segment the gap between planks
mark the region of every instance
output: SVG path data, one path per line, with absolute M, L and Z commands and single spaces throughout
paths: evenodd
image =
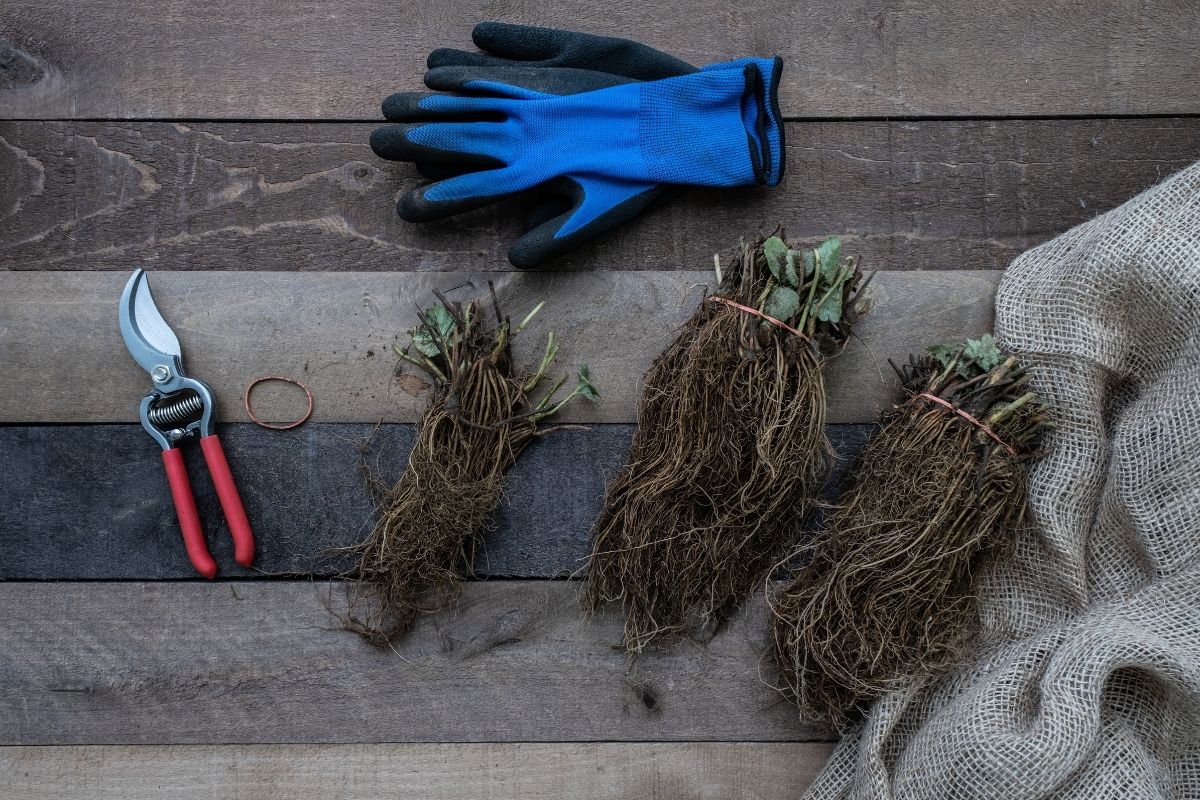
M 828 757 L 832 745 L 821 743 L 735 743 L 572 743 L 253 745 L 14 747 L 0 748 L 0 795 L 27 800 L 210 800 L 215 797 L 245 797 L 257 800 L 295 800 L 309 797 L 324 800 L 465 800 L 482 797 L 492 800 L 562 800 L 566 798 L 602 798 L 606 800 L 790 800 L 809 785 Z
M 594 405 L 578 400 L 567 406 L 560 419 L 570 422 L 633 422 L 643 373 L 700 301 L 714 274 L 707 271 L 633 272 L 371 273 L 197 272 L 151 271 L 150 282 L 156 302 L 181 341 L 187 373 L 210 383 L 218 399 L 220 420 L 248 421 L 241 402 L 246 385 L 261 375 L 288 375 L 308 383 L 315 397 L 314 422 L 414 422 L 428 402 L 428 384 L 418 371 L 397 376 L 393 345 L 408 342 L 404 332 L 416 323 L 417 305 L 434 303 L 434 287 L 463 300 L 485 293 L 488 280 L 493 280 L 503 307 L 516 320 L 542 299 L 547 305 L 515 345 L 517 363 L 531 364 L 539 358 L 546 333 L 552 329 L 564 342 L 556 368 L 569 374 L 586 362 L 603 399 Z M 0 424 L 137 422 L 137 405 L 151 382 L 127 354 L 117 326 L 117 304 L 128 274 L 110 272 L 0 272 Z M 886 359 L 902 360 L 934 343 L 958 341 L 991 329 L 997 271 L 878 272 L 873 282 L 877 304 L 845 351 L 827 366 L 830 423 L 872 423 L 897 397 L 896 382 Z M 271 386 L 256 394 L 256 412 L 264 419 L 291 420 L 303 402 L 285 387 Z

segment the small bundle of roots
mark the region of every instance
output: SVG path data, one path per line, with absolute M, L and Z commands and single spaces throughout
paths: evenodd
M 584 595 L 585 611 L 591 616 L 607 603 L 621 603 L 626 617 L 622 646 L 637 653 L 650 644 L 683 635 L 709 637 L 747 594 L 754 590 L 799 537 L 805 514 L 825 474 L 830 448 L 825 436 L 826 404 L 823 361 L 842 349 L 865 305 L 857 302 L 861 275 L 854 259 L 842 259 L 836 238 L 810 251 L 790 250 L 779 235 L 749 246 L 744 245 L 723 281 L 718 267 L 719 294 L 708 297 L 647 372 L 629 463 L 609 484 L 601 513 L 595 525 Z
M 893 411 L 863 453 L 849 487 L 834 510 L 827 530 L 812 547 L 811 558 L 772 599 L 775 654 L 787 693 L 797 701 L 806 716 L 842 727 L 872 699 L 888 691 L 917 685 L 953 665 L 970 645 L 979 628 L 975 576 L 1007 551 L 1026 510 L 1025 466 L 1038 450 L 1039 437 L 1050 424 L 1046 410 L 1028 388 L 1029 377 L 1013 358 L 1003 358 L 989 335 L 958 348 L 936 347 L 897 370 L 909 397 Z
M 379 518 L 370 536 L 354 549 L 360 581 L 351 590 L 350 611 L 343 624 L 377 646 L 388 646 L 409 630 L 419 614 L 437 611 L 453 598 L 463 578 L 469 574 L 476 550 L 490 517 L 501 500 L 505 473 L 534 438 L 551 430 L 539 428 L 538 422 L 553 415 L 576 394 L 598 400 L 582 366 L 575 390 L 557 402 L 551 402 L 565 376 L 536 403 L 530 399 L 560 348 L 551 332 L 540 367 L 531 374 L 514 374 L 509 343 L 541 308 L 541 304 L 513 330 L 491 294 L 496 325 L 485 325 L 482 303 L 452 304 L 439 295 L 440 304 L 424 310 L 408 350 L 397 351 L 401 358 L 424 369 L 434 380 L 433 400 L 418 425 L 416 441 L 404 474 L 393 487 L 384 483 L 369 470 L 365 470 L 379 509 Z

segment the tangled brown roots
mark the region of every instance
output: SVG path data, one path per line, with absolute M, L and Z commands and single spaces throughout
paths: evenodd
M 824 434 L 826 410 L 821 354 L 814 343 L 815 319 L 802 337 L 746 311 L 709 298 L 648 370 L 628 465 L 611 481 L 595 528 L 584 596 L 585 610 L 592 615 L 608 602 L 622 602 L 626 616 L 622 646 L 634 653 L 663 637 L 712 631 L 765 576 L 799 536 L 806 511 L 824 474 L 830 448 Z M 760 244 L 743 249 L 722 298 L 751 305 L 768 292 L 770 277 Z M 820 333 L 839 350 L 849 332 L 849 314 L 839 326 L 820 323 Z M 846 301 L 859 280 L 856 268 L 852 280 L 836 288 Z M 784 323 L 803 316 L 798 309 Z
M 931 357 L 913 360 L 903 373 L 912 397 L 896 409 L 864 451 L 850 486 L 833 512 L 829 529 L 815 544 L 810 561 L 772 598 L 775 653 L 786 688 L 808 717 L 843 726 L 869 699 L 923 680 L 951 666 L 971 643 L 977 624 L 975 576 L 1006 549 L 1026 510 L 1025 463 L 1035 452 L 1041 431 L 1049 424 L 1042 408 L 1024 388 L 1027 378 L 1012 358 L 969 379 L 955 372 L 962 360 L 948 368 Z M 979 426 L 922 394 L 928 393 L 972 414 L 1005 444 L 999 444 Z
M 562 380 L 535 405 L 528 397 L 540 381 L 558 349 L 551 334 L 540 369 L 532 375 L 513 375 L 509 343 L 523 325 L 510 335 L 509 323 L 496 308 L 497 326 L 488 330 L 481 322 L 482 313 L 478 301 L 464 308 L 444 303 L 424 313 L 422 326 L 413 333 L 418 354 L 401 356 L 422 366 L 436 378 L 433 400 L 418 425 L 417 438 L 405 472 L 392 488 L 367 474 L 381 511 L 370 537 L 355 548 L 360 582 L 351 590 L 350 611 L 343 624 L 377 646 L 385 646 L 409 631 L 419 614 L 437 611 L 453 598 L 463 578 L 469 574 L 474 556 L 489 518 L 500 502 L 505 474 L 532 440 L 550 429 L 539 430 L 537 422 L 552 415 L 576 393 L 596 398 L 582 367 L 580 386 L 553 406 L 550 401 Z

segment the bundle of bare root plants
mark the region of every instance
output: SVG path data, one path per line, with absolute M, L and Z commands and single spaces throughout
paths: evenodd
M 775 654 L 785 687 L 807 716 L 841 726 L 852 720 L 868 701 L 888 691 L 913 686 L 952 666 L 971 645 L 978 626 L 975 577 L 1006 552 L 1026 512 L 1025 469 L 1037 453 L 1040 436 L 1051 424 L 1047 411 L 1028 387 L 1029 376 L 1012 357 L 1004 358 L 989 335 L 957 347 L 938 346 L 897 370 L 909 397 L 891 413 L 864 451 L 850 485 L 831 514 L 829 527 L 816 541 L 809 560 L 772 599 Z
M 707 297 L 646 374 L 629 464 L 611 481 L 594 531 L 583 601 L 589 616 L 608 603 L 620 603 L 626 616 L 622 644 L 630 652 L 683 635 L 709 637 L 745 596 L 761 584 L 774 564 L 794 545 L 826 469 L 830 448 L 825 436 L 826 404 L 823 365 L 844 348 L 856 320 L 867 311 L 859 287 L 866 288 L 855 259 L 841 257 L 839 239 L 829 239 L 813 250 L 792 250 L 779 235 L 742 247 L 722 279 L 718 260 L 718 294 Z
M 554 429 L 538 425 L 555 414 L 577 394 L 595 402 L 599 397 L 589 382 L 587 366 L 580 366 L 576 388 L 557 400 L 565 375 L 537 399 L 533 398 L 560 348 L 550 332 L 540 364 L 534 372 L 521 372 L 513 367 L 511 343 L 541 308 L 541 303 L 514 328 L 502 313 L 493 290 L 489 309 L 477 299 L 465 305 L 450 302 L 438 294 L 439 304 L 424 310 L 407 348 L 396 352 L 405 361 L 422 369 L 434 380 L 432 401 L 418 424 L 416 441 L 401 480 L 390 487 L 367 469 L 368 479 L 379 507 L 378 521 L 369 537 L 355 548 L 358 583 L 352 585 L 349 612 L 343 624 L 378 646 L 388 646 L 411 628 L 419 614 L 437 611 L 453 598 L 463 578 L 469 575 L 477 546 L 503 493 L 505 473 L 534 439 Z

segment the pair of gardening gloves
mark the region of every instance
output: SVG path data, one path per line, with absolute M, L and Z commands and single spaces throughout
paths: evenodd
M 427 222 L 470 211 L 528 191 L 538 195 L 526 232 L 512 245 L 508 257 L 517 268 L 532 268 L 581 246 L 689 186 L 777 185 L 783 173 L 784 133 L 776 96 L 782 64 L 780 58 L 745 58 L 698 67 L 633 41 L 544 28 L 483 22 L 473 30 L 473 40 L 483 53 L 438 48 L 428 58 L 425 85 L 441 93 L 400 92 L 385 99 L 382 112 L 391 123 L 374 130 L 370 145 L 381 158 L 413 163 L 430 182 L 403 194 L 396 205 L 400 217 L 411 222 Z

